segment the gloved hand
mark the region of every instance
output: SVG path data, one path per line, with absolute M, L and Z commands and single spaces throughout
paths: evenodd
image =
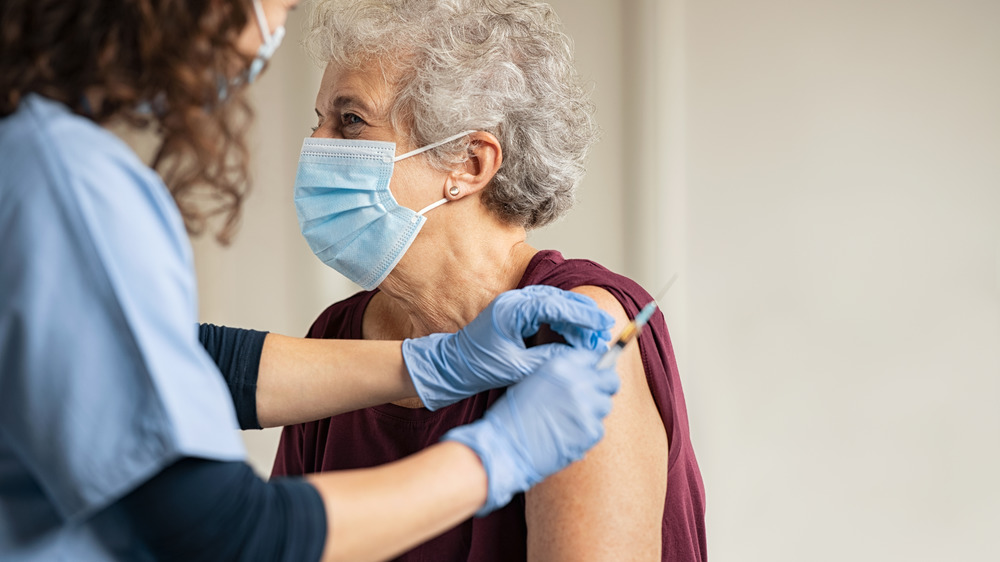
M 510 385 L 524 378 L 565 346 L 554 344 L 526 348 L 522 339 L 538 332 L 541 323 L 547 323 L 573 346 L 588 349 L 605 349 L 614 322 L 611 316 L 598 308 L 590 297 L 548 286 L 531 286 L 502 293 L 467 326 L 455 334 L 434 334 L 421 338 L 405 340 L 402 346 L 403 357 L 417 392 L 426 408 L 434 410 L 486 390 Z
M 488 477 L 488 496 L 485 505 L 475 515 L 482 516 L 507 504 L 514 494 L 524 491 L 578 459 L 601 439 L 605 430 L 601 420 L 611 411 L 611 396 L 619 389 L 620 381 L 614 368 L 598 370 L 595 366 L 600 356 L 596 351 L 565 349 L 524 380 L 507 389 L 506 394 L 488 409 L 481 420 L 450 430 L 442 439 L 460 442 L 473 449 L 481 459 Z

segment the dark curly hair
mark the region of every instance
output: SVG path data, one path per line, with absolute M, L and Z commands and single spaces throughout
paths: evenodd
M 104 126 L 118 121 L 140 128 L 154 127 L 162 142 L 151 165 L 163 176 L 191 234 L 202 234 L 212 216 L 221 215 L 224 221 L 216 234 L 220 242 L 227 243 L 233 234 L 248 187 L 248 152 L 243 138 L 253 117 L 239 87 L 230 87 L 226 99 L 219 99 L 219 83 L 249 63 L 236 49 L 236 40 L 248 23 L 249 0 L 3 0 L 0 4 L 0 119 L 14 112 L 25 95 L 35 93 L 63 103 L 76 113 Z

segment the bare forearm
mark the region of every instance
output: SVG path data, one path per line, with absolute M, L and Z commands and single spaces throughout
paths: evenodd
M 307 478 L 319 490 L 326 506 L 329 529 L 323 561 L 354 560 L 358 561 L 387 559 L 448 530 L 469 517 L 485 503 L 487 492 L 486 473 L 477 455 L 470 448 L 455 442 L 443 442 L 396 462 L 374 468 L 311 475 Z
M 272 427 L 312 421 L 345 412 L 416 396 L 416 392 L 404 364 L 401 351 L 401 341 L 330 340 L 293 338 L 269 333 L 265 339 L 257 382 L 257 414 L 261 427 Z

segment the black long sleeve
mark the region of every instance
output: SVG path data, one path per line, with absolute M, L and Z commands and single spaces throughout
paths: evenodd
M 268 332 L 219 326 L 211 324 L 199 324 L 199 338 L 204 348 L 213 359 L 224 377 L 231 394 L 241 429 L 261 429 L 257 415 L 256 400 L 256 392 L 260 361 L 265 338 Z
M 310 562 L 319 560 L 324 548 L 327 534 L 327 518 L 322 498 L 313 486 L 298 478 L 276 478 L 266 482 L 254 474 L 249 466 L 241 462 L 224 462 L 193 458 L 185 458 L 168 467 L 119 501 L 132 531 L 157 561 L 280 561 Z

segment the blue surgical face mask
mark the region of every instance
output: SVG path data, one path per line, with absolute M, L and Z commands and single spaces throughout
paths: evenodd
M 416 212 L 398 204 L 389 189 L 394 163 L 463 137 L 475 131 L 467 131 L 396 157 L 393 142 L 307 138 L 302 147 L 295 184 L 294 199 L 301 231 L 315 255 L 326 264 L 367 290 L 376 288 L 393 269 L 414 240 L 426 220 L 425 213 L 447 202 L 446 197 Z

